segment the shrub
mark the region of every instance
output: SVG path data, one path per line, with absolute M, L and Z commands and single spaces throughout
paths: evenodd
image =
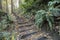
M 13 28 L 13 21 L 9 19 L 9 17 L 7 13 L 1 12 L 0 13 L 0 31 L 5 30 L 9 28 Z
M 53 27 L 54 20 L 54 16 L 59 16 L 60 13 L 60 9 L 56 8 L 54 8 L 54 5 L 57 3 L 59 3 L 59 1 L 52 1 L 54 2 L 51 1 L 49 2 L 48 3 L 48 8 L 47 8 L 44 10 L 40 10 L 36 12 L 35 19 L 35 24 L 39 27 L 41 28 L 44 22 L 47 21 L 49 26 L 50 30 L 54 30 L 53 29 L 54 25 Z
M 48 22 L 48 23 L 51 31 L 53 28 L 54 18 L 53 18 L 51 13 L 49 12 L 44 11 L 46 10 L 40 10 L 40 12 L 39 10 L 35 16 L 35 24 L 39 27 L 41 28 L 45 20 Z
M 13 33 L 8 32 L 4 31 L 6 32 L 0 32 L 0 40 L 16 40 L 16 37 L 14 33 L 12 32 Z

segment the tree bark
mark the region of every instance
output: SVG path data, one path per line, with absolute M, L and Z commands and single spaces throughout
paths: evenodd
M 11 13 L 15 13 L 13 11 L 13 0 L 11 0 Z
M 6 0 L 6 12 L 9 13 L 8 6 L 8 1 Z
M 12 13 L 16 16 L 17 16 L 15 12 L 14 11 L 14 6 L 13 2 L 14 4 L 13 0 L 11 0 L 11 13 Z
M 2 9 L 2 0 L 0 0 L 0 9 Z

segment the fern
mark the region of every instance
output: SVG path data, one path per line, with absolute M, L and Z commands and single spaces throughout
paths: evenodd
M 34 16 L 36 11 L 41 9 L 45 9 L 47 5 L 46 5 L 48 2 L 48 0 L 47 1 L 45 0 L 47 2 L 44 2 L 44 0 L 25 0 L 24 3 L 21 3 L 20 7 L 22 11 L 23 14 L 32 14 L 33 15 L 34 13 Z
M 41 28 L 43 24 L 43 23 L 45 20 L 48 21 L 49 26 L 52 31 L 53 27 L 53 23 L 54 21 L 51 13 L 47 12 L 44 10 L 40 10 L 40 12 L 39 10 L 35 16 L 35 24 L 39 27 Z
M 60 9 L 56 8 L 54 8 L 54 5 L 57 3 L 59 3 L 59 1 L 50 1 L 49 3 L 48 1 L 48 6 L 47 10 L 41 10 L 37 11 L 36 15 L 35 16 L 35 24 L 39 27 L 41 28 L 45 20 L 47 21 L 49 26 L 50 30 L 54 30 L 53 29 L 54 17 L 52 16 L 60 16 L 59 13 L 60 15 Z
M 8 27 L 13 28 L 13 21 L 9 19 L 8 14 L 3 12 L 0 12 L 0 16 L 1 14 L 0 19 L 0 31 L 8 29 Z
M 16 40 L 16 38 L 15 34 L 12 33 L 14 32 L 10 33 L 12 32 L 8 32 L 4 31 L 6 32 L 0 32 L 0 40 Z
M 14 37 L 14 40 L 16 40 L 15 36 L 16 35 L 12 33 L 14 32 L 11 31 L 15 30 L 13 28 L 15 27 L 13 21 L 14 20 L 10 20 L 12 19 L 8 17 L 10 16 L 6 13 L 2 11 L 0 11 L 0 40 L 13 40 L 12 37 Z M 8 31 L 9 31 L 9 32 L 8 33 Z

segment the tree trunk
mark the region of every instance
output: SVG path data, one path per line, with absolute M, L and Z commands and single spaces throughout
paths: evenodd
M 2 9 L 2 0 L 0 0 L 0 9 Z
M 11 13 L 13 13 L 13 0 L 11 0 Z
M 8 1 L 6 0 L 6 12 L 9 13 L 8 6 Z
M 14 11 L 14 4 L 13 0 L 11 0 L 11 13 L 13 13 L 15 17 L 16 16 L 17 16 L 15 12 Z

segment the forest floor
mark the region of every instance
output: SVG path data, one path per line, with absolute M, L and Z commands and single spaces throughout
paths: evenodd
M 39 31 L 36 27 L 36 26 L 32 20 L 27 19 L 23 17 L 20 17 L 16 16 L 17 24 L 18 24 L 18 28 L 16 30 L 17 34 L 18 32 L 17 39 L 18 40 L 59 40 L 54 38 L 55 37 L 49 36 L 51 35 L 47 32 L 43 31 Z

